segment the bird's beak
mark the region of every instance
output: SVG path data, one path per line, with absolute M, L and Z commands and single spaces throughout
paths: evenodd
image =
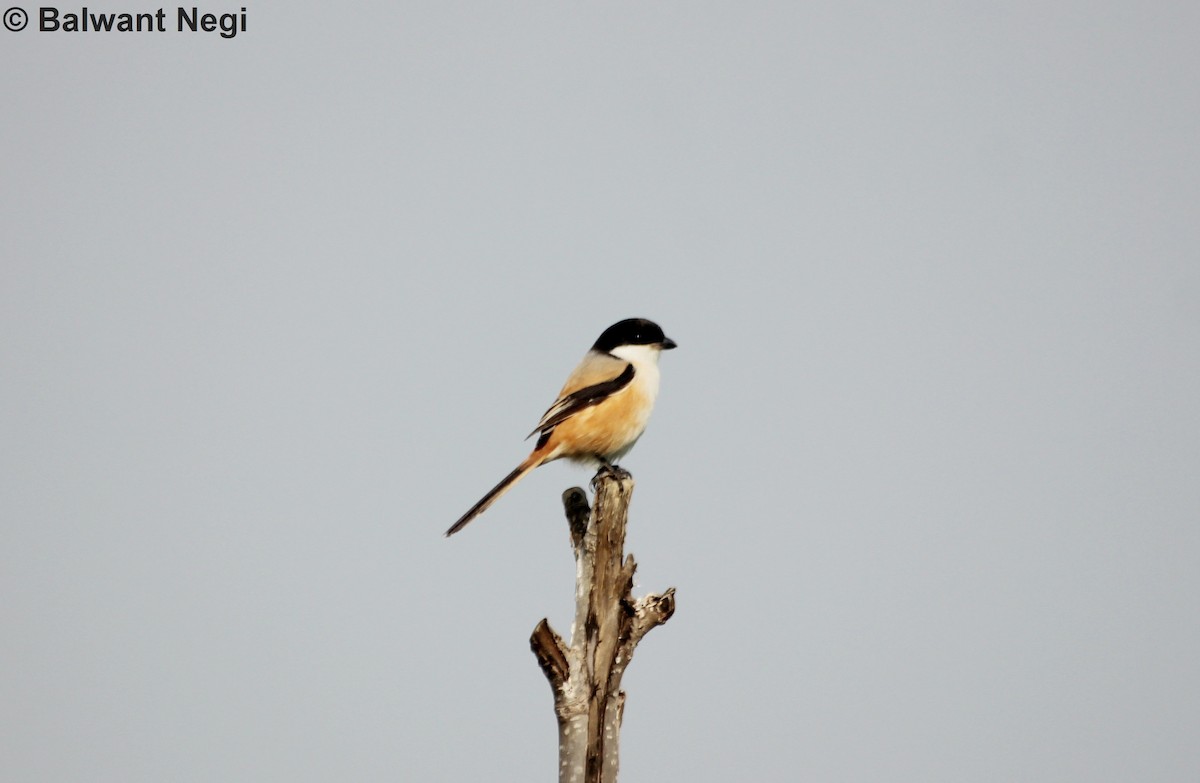
M 662 350 L 668 350 L 673 349 L 677 347 L 677 343 L 671 339 L 663 337 L 664 339 L 660 346 Z

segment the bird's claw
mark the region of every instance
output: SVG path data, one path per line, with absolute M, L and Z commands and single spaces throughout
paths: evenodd
M 601 466 L 597 473 L 597 477 L 604 476 L 608 476 L 616 480 L 621 481 L 632 478 L 631 474 L 626 470 L 606 460 L 601 460 Z

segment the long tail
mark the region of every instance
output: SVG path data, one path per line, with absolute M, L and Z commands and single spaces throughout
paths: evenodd
M 510 489 L 530 471 L 542 464 L 544 455 L 535 450 L 528 458 L 502 480 L 447 530 L 444 536 L 448 537 L 459 531 L 481 514 Z

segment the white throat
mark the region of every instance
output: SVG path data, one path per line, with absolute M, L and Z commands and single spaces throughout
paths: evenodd
M 658 362 L 661 351 L 660 346 L 642 345 L 623 345 L 612 350 L 611 354 L 632 364 L 635 371 L 634 383 L 638 386 L 648 402 L 652 405 L 659 391 L 660 377 Z
M 612 350 L 611 354 L 633 364 L 637 370 L 641 370 L 643 366 L 657 366 L 659 357 L 661 353 L 661 347 L 654 345 L 622 345 Z

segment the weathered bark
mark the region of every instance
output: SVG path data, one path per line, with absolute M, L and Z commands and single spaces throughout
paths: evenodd
M 631 594 L 636 565 L 633 557 L 624 555 L 628 507 L 634 483 L 628 472 L 604 468 L 594 477 L 595 506 L 589 510 L 583 489 L 572 488 L 562 495 L 577 564 L 576 609 L 569 648 L 543 618 L 530 637 L 531 647 L 552 688 L 559 731 L 559 783 L 616 783 L 618 768 L 619 735 L 625 699 L 619 684 L 637 645 L 650 629 L 667 621 L 674 611 L 674 589 L 636 599 Z

